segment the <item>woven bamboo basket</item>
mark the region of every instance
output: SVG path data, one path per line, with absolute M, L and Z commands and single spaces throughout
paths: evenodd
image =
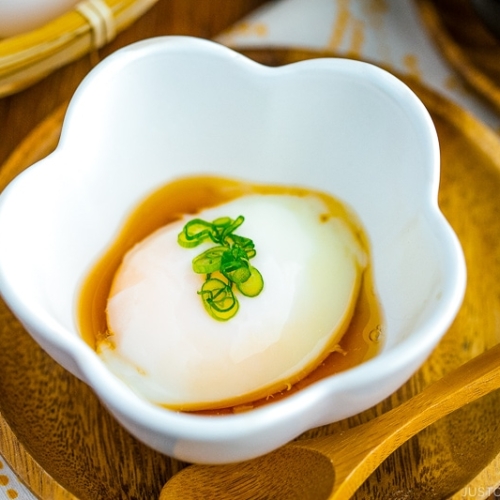
M 81 0 L 74 9 L 41 27 L 27 33 L 0 40 L 0 97 L 15 93 L 37 82 L 58 68 L 81 57 L 85 54 L 101 47 L 112 40 L 119 32 L 125 29 L 157 2 L 157 0 Z

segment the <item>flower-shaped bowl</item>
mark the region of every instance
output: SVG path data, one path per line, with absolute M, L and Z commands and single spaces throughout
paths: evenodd
M 29 333 L 57 362 L 89 385 L 117 420 L 139 439 L 160 452 L 191 462 L 219 463 L 247 459 L 271 451 L 309 429 L 352 416 L 380 402 L 398 388 L 420 367 L 444 334 L 460 307 L 465 287 L 465 265 L 459 242 L 438 207 L 439 147 L 433 123 L 423 104 L 405 84 L 384 70 L 363 62 L 334 58 L 310 60 L 276 68 L 262 66 L 217 43 L 186 37 L 162 37 L 136 43 L 109 56 L 90 73 L 75 93 L 65 117 L 61 138 L 56 151 L 21 174 L 5 189 L 0 198 L 0 289 L 2 296 Z M 141 199 L 163 184 L 182 176 L 213 175 L 267 184 L 294 185 L 325 191 L 341 199 L 354 210 L 366 230 L 372 253 L 374 281 L 384 318 L 384 345 L 374 359 L 317 382 L 279 401 L 239 414 L 212 416 L 184 413 L 161 408 L 141 398 L 109 370 L 79 334 L 76 318 L 76 301 L 87 273 L 120 229 L 126 216 Z

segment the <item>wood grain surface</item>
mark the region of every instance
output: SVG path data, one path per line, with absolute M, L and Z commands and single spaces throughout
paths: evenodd
M 90 500 L 107 499 L 155 499 L 168 478 L 186 465 L 158 454 L 135 440 L 114 421 L 87 386 L 62 369 L 38 347 L 4 305 L 0 302 L 0 414 L 0 431 L 13 433 L 11 440 L 0 439 L 0 451 L 41 498 Z M 496 249 L 500 234 L 500 142 L 497 136 L 459 108 L 413 81 L 409 83 L 428 107 L 437 128 L 442 151 L 442 177 L 439 200 L 443 211 L 459 236 L 465 252 L 468 269 L 468 285 L 464 303 L 456 320 L 428 361 L 410 381 L 392 396 L 374 408 L 355 417 L 310 431 L 301 437 L 312 437 L 339 431 L 367 421 L 406 400 L 427 385 L 498 342 L 500 338 L 500 259 Z M 488 468 L 500 452 L 500 423 L 498 417 L 500 392 L 496 391 L 448 417 L 422 432 L 389 457 L 354 496 L 360 499 L 442 499 L 454 495 L 463 498 L 464 487 L 478 476 L 491 482 L 480 486 L 494 488 L 500 481 L 498 461 Z M 64 112 L 64 104 L 18 147 L 0 171 L 0 189 L 30 163 L 49 153 L 56 145 Z M 304 51 L 254 50 L 245 52 L 249 56 L 268 65 L 279 65 L 307 58 L 329 55 Z
M 234 464 L 218 465 L 193 465 L 182 470 L 167 482 L 160 495 L 160 500 L 244 500 L 267 498 L 287 500 L 291 498 L 322 500 L 344 500 L 351 497 L 379 464 L 409 438 L 446 415 L 500 388 L 500 345 L 499 343 L 441 378 L 404 403 L 365 423 L 344 431 L 310 439 L 295 441 L 261 457 Z
M 415 0 L 420 10 L 423 21 L 438 47 L 448 61 L 469 86 L 485 99 L 500 112 L 500 39 L 496 38 L 487 28 L 480 19 L 469 0 Z

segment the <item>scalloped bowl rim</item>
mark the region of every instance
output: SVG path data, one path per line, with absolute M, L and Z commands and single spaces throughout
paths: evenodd
M 440 307 L 435 307 L 423 322 L 405 339 L 383 351 L 374 358 L 347 371 L 319 381 L 284 400 L 243 413 L 219 417 L 207 417 L 173 412 L 148 403 L 127 388 L 109 372 L 92 349 L 78 337 L 68 334 L 65 328 L 38 304 L 28 301 L 23 295 L 23 286 L 13 280 L 7 264 L 2 259 L 6 254 L 0 248 L 0 290 L 6 302 L 34 338 L 63 366 L 90 385 L 104 404 L 131 433 L 157 450 L 187 461 L 218 463 L 246 459 L 270 451 L 310 428 L 348 417 L 365 409 L 363 399 L 371 400 L 366 393 L 367 379 L 370 387 L 393 380 L 383 391 L 384 398 L 402 385 L 424 361 L 437 344 L 455 317 L 463 299 L 466 277 L 464 257 L 457 238 L 439 209 L 437 202 L 439 179 L 439 147 L 432 120 L 420 100 L 398 79 L 381 69 L 366 63 L 342 59 L 327 59 L 310 60 L 275 68 L 263 66 L 213 42 L 185 37 L 162 37 L 133 44 L 108 57 L 96 67 L 78 88 L 67 112 L 60 142 L 55 152 L 28 169 L 12 182 L 0 197 L 0 236 L 10 222 L 5 208 L 13 197 L 22 196 L 18 188 L 26 177 L 49 168 L 76 143 L 70 131 L 78 122 L 87 93 L 91 94 L 101 76 L 125 69 L 129 61 L 154 56 L 156 51 L 193 51 L 204 57 L 217 57 L 241 71 L 249 78 L 288 78 L 317 71 L 354 72 L 383 89 L 412 116 L 419 129 L 420 146 L 429 174 L 427 191 L 421 193 L 423 216 L 439 239 L 446 267 L 443 271 L 444 283 Z M 336 397 L 348 407 L 332 418 L 325 406 L 327 399 Z M 351 400 L 349 394 L 356 396 Z

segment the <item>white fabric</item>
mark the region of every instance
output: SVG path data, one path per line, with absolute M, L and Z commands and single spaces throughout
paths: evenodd
M 36 497 L 22 484 L 4 459 L 0 455 L 0 500 L 36 500 Z

